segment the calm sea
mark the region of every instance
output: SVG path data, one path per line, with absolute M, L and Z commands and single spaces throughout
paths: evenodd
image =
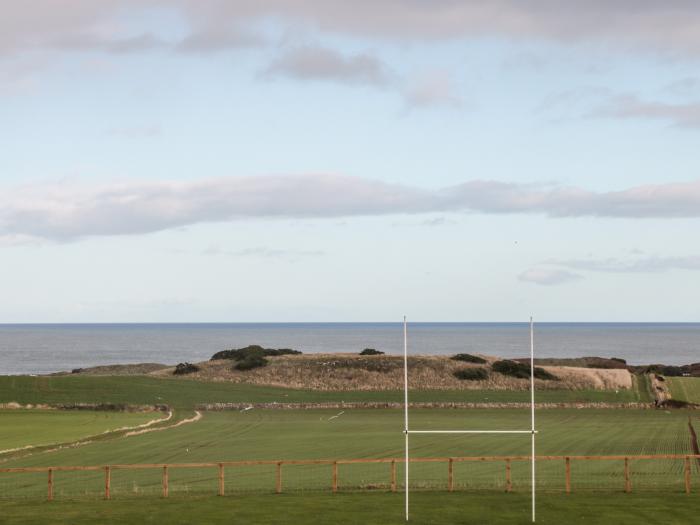
M 357 352 L 368 347 L 395 354 L 402 353 L 402 327 L 400 323 L 224 323 L 220 324 L 122 324 L 0 325 L 0 374 L 40 374 L 106 364 L 153 362 L 172 364 L 184 361 L 194 362 L 208 359 L 216 351 L 254 344 L 298 349 L 306 353 L 325 352 Z M 536 356 L 541 357 L 561 357 L 598 356 L 624 358 L 631 364 L 662 362 L 668 364 L 685 364 L 700 361 L 700 323 L 541 323 L 536 325 Z M 524 323 L 410 323 L 409 328 L 409 351 L 415 354 L 450 354 L 460 352 L 480 353 L 505 357 L 524 357 L 529 355 L 528 325 Z

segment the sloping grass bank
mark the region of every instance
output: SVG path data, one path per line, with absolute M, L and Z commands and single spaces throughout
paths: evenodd
M 82 403 L 114 403 L 138 405 L 167 404 L 176 409 L 192 410 L 196 405 L 208 403 L 275 403 L 354 402 L 372 401 L 377 402 L 402 402 L 403 391 L 357 391 L 343 392 L 291 389 L 226 382 L 209 382 L 169 378 L 163 379 L 145 376 L 76 376 L 0 376 L 0 403 L 17 402 L 21 404 Z M 414 402 L 478 402 L 501 403 L 513 402 L 528 403 L 531 395 L 527 391 L 489 390 L 418 390 L 410 392 L 410 400 Z M 538 391 L 535 398 L 540 402 L 592 402 L 623 403 L 649 400 L 647 392 L 635 387 L 629 390 L 552 390 Z

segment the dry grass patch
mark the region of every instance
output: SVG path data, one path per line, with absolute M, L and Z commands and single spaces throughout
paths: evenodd
M 187 376 L 188 378 L 211 381 L 225 381 L 249 384 L 324 391 L 354 391 L 399 390 L 403 388 L 403 358 L 398 356 L 360 356 L 356 354 L 312 354 L 269 357 L 269 364 L 262 368 L 244 371 L 232 369 L 230 360 L 215 360 L 196 364 L 200 370 Z M 417 356 L 409 358 L 409 381 L 411 389 L 432 390 L 528 390 L 530 379 L 519 379 L 492 372 L 489 365 L 478 365 L 452 360 L 447 356 Z M 549 390 L 562 389 L 571 390 L 632 388 L 631 375 L 625 370 L 607 370 L 561 367 L 542 367 L 557 377 L 558 381 L 536 379 L 536 388 Z M 490 371 L 486 380 L 462 381 L 453 376 L 456 371 L 466 367 L 484 368 Z M 172 375 L 173 368 L 156 371 L 152 375 L 163 376 Z

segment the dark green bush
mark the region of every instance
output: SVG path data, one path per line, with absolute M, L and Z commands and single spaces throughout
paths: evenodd
M 269 362 L 263 356 L 257 355 L 250 355 L 239 361 L 233 367 L 235 370 L 244 371 L 266 366 Z
M 239 361 L 251 356 L 260 356 L 262 357 L 271 356 L 292 355 L 301 354 L 302 352 L 290 349 L 278 349 L 264 348 L 258 345 L 250 345 L 246 347 L 238 349 L 225 350 L 215 353 L 211 358 L 211 360 L 228 359 Z
M 454 377 L 461 380 L 476 380 L 476 381 L 488 379 L 489 374 L 485 368 L 477 367 L 470 368 L 465 368 L 459 369 L 453 372 Z
M 173 373 L 175 375 L 184 375 L 196 372 L 200 370 L 199 366 L 186 362 L 177 364 Z
M 683 371 L 681 367 L 677 366 L 663 366 L 661 369 L 661 373 L 665 376 L 674 377 L 678 377 L 683 375 Z
M 492 368 L 494 371 L 512 377 L 525 379 L 530 378 L 530 367 L 525 364 L 510 360 L 502 360 L 493 363 Z M 534 367 L 534 374 L 535 378 L 546 380 L 559 380 L 556 376 L 539 367 Z
M 375 349 L 371 348 L 366 348 L 360 352 L 360 355 L 366 356 L 369 355 L 383 355 L 384 353 L 383 351 L 379 351 Z
M 470 354 L 461 353 L 455 355 L 450 358 L 453 360 L 467 362 L 479 364 L 484 364 L 488 362 L 481 357 Z

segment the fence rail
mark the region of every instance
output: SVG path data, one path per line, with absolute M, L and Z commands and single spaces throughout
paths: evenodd
M 111 499 L 113 494 L 113 476 L 120 471 L 160 471 L 159 491 L 163 498 L 170 497 L 171 473 L 183 470 L 207 471 L 216 483 L 216 492 L 221 496 L 226 494 L 226 469 L 233 469 L 234 479 L 238 469 L 250 467 L 257 468 L 267 467 L 274 468 L 274 485 L 270 483 L 268 490 L 280 493 L 284 490 L 283 467 L 308 466 L 331 466 L 324 489 L 336 493 L 342 488 L 343 467 L 362 465 L 389 465 L 381 483 L 352 485 L 354 489 L 374 489 L 381 488 L 394 492 L 399 490 L 397 471 L 405 462 L 404 458 L 364 458 L 356 459 L 269 460 L 186 463 L 117 464 L 97 466 L 65 466 L 0 468 L 0 480 L 8 480 L 8 475 L 31 474 L 46 474 L 46 494 L 49 501 L 54 499 L 56 484 L 61 478 L 61 473 L 77 472 L 94 473 L 104 477 L 100 495 L 106 499 Z M 546 482 L 546 488 L 554 488 L 569 493 L 573 492 L 572 473 L 578 471 L 574 464 L 589 464 L 593 462 L 620 462 L 620 466 L 606 467 L 601 472 L 616 482 L 610 488 L 630 493 L 633 489 L 635 473 L 641 462 L 663 461 L 666 468 L 659 471 L 646 471 L 639 469 L 638 475 L 652 478 L 672 471 L 672 483 L 679 482 L 676 488 L 690 495 L 693 464 L 697 473 L 700 462 L 700 455 L 665 454 L 657 455 L 535 456 L 540 468 L 558 462 L 562 463 L 560 469 L 549 473 L 555 477 Z M 418 480 L 419 488 L 441 488 L 451 492 L 458 488 L 455 479 L 456 463 L 503 463 L 502 482 L 495 482 L 493 473 L 489 474 L 491 482 L 488 488 L 499 488 L 507 492 L 513 491 L 514 463 L 530 461 L 530 456 L 516 456 L 491 456 L 410 458 L 410 464 L 444 464 L 443 481 L 434 478 L 440 475 L 436 467 L 432 469 L 430 482 Z M 40 481 L 35 477 L 28 483 L 23 483 L 22 488 L 33 487 Z M 0 484 L 0 498 L 12 495 Z M 311 483 L 308 490 L 318 489 L 322 485 Z M 477 484 L 480 474 L 476 472 L 475 477 Z

